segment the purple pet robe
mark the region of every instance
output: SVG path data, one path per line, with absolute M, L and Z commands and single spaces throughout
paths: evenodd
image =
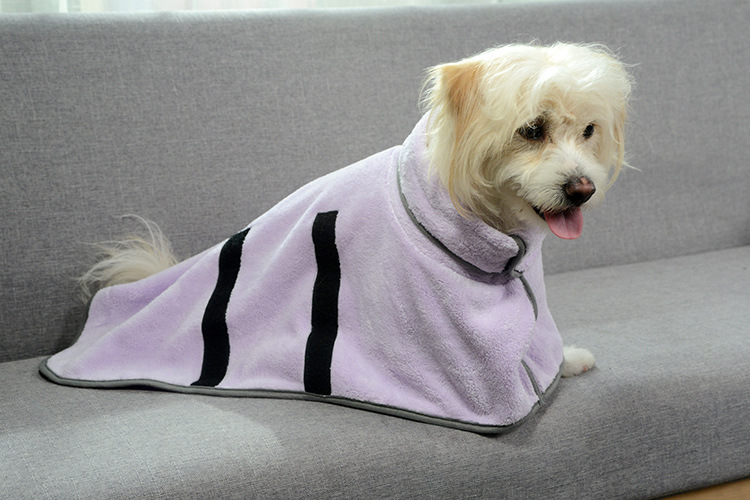
M 561 339 L 547 306 L 541 258 L 542 232 L 524 232 L 509 236 L 497 231 L 477 219 L 460 216 L 437 176 L 429 176 L 425 145 L 427 114 L 404 143 L 307 184 L 224 242 L 169 269 L 138 282 L 101 289 L 93 299 L 87 323 L 75 344 L 43 362 L 41 372 L 55 383 L 87 387 L 119 387 L 142 385 L 186 393 L 293 398 L 330 402 L 481 433 L 499 433 L 521 422 L 543 403 L 558 381 L 563 358 Z

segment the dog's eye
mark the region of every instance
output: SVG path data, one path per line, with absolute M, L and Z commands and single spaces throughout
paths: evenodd
M 585 139 L 589 139 L 594 133 L 595 129 L 595 124 L 591 123 L 585 128 L 583 132 L 583 136 Z
M 543 123 L 535 123 L 523 127 L 518 130 L 519 135 L 525 139 L 531 141 L 539 141 L 544 139 L 545 135 L 545 129 Z

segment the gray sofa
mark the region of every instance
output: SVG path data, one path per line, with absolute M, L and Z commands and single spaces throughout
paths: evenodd
M 609 2 L 284 12 L 109 15 L 0 16 L 0 160 L 1 298 L 0 318 L 0 498 L 651 498 L 750 476 L 750 191 L 747 123 L 750 118 L 750 41 L 746 33 L 750 4 L 743 0 Z M 184 258 L 227 238 L 281 198 L 309 180 L 403 141 L 419 117 L 418 99 L 425 68 L 509 41 L 599 41 L 616 50 L 631 67 L 637 83 L 628 138 L 630 163 L 601 208 L 589 215 L 583 238 L 571 243 L 547 237 L 545 255 L 549 304 L 565 340 L 593 350 L 599 367 L 583 376 L 561 381 L 550 405 L 512 433 L 489 437 L 344 407 L 304 401 L 196 396 L 142 389 L 110 390 L 61 387 L 44 380 L 36 370 L 43 358 L 71 344 L 85 321 L 86 306 L 77 300 L 73 278 L 87 267 L 88 243 L 115 237 L 134 227 L 118 216 L 134 213 L 158 221 Z

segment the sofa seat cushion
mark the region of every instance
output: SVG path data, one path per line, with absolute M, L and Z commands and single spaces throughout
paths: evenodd
M 750 384 L 748 328 L 750 321 L 750 246 L 684 257 L 548 276 L 547 291 L 552 311 L 565 341 L 593 350 L 599 366 L 583 376 L 562 380 L 550 405 L 514 431 L 495 438 L 358 410 L 316 402 L 189 395 L 142 389 L 115 390 L 62 387 L 44 380 L 36 371 L 42 358 L 3 363 L 0 373 L 0 498 L 123 498 L 304 497 L 308 498 L 357 497 L 457 496 L 547 498 L 554 497 L 613 498 L 652 497 L 750 476 Z

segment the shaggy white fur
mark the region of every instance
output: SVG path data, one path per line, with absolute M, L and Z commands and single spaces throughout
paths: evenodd
M 425 101 L 432 117 L 428 145 L 432 166 L 448 189 L 458 209 L 479 216 L 488 224 L 504 232 L 511 232 L 527 224 L 545 225 L 545 219 L 554 233 L 564 237 L 578 237 L 582 224 L 580 204 L 566 196 L 565 187 L 571 180 L 586 178 L 595 190 L 585 206 L 596 204 L 616 178 L 624 161 L 623 133 L 631 84 L 623 65 L 602 47 L 558 43 L 549 47 L 510 45 L 493 49 L 455 63 L 441 65 L 431 69 Z M 580 226 L 569 232 L 555 230 L 567 222 Z
M 95 245 L 95 255 L 97 262 L 83 275 L 78 278 L 82 299 L 87 303 L 99 288 L 138 281 L 173 266 L 179 262 L 173 251 L 170 243 L 157 224 L 134 215 L 124 216 L 140 222 L 141 231 L 124 239 L 102 242 Z

